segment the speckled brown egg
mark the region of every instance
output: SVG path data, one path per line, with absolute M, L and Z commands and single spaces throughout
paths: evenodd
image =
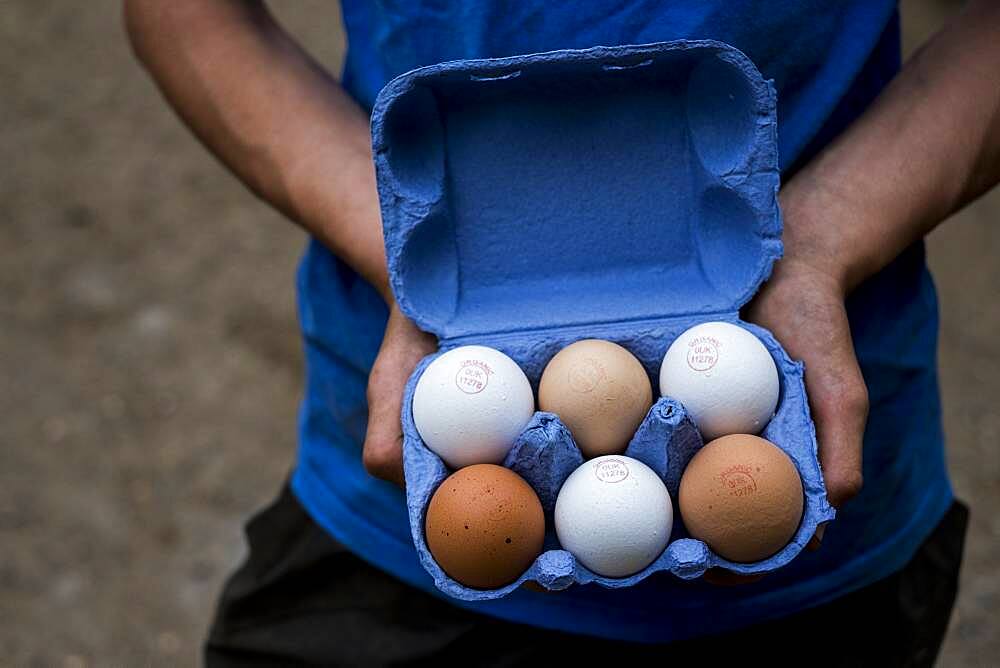
M 545 526 L 543 510 L 538 496 L 526 481 L 509 469 L 494 464 L 481 464 L 460 469 L 442 482 L 432 497 L 426 514 L 425 533 L 428 546 L 434 559 L 449 576 L 468 587 L 483 589 L 499 588 L 516 580 L 542 551 Z
M 578 341 L 563 349 L 550 360 L 541 377 L 538 398 L 540 410 L 557 414 L 570 431 L 585 457 L 590 458 L 603 455 L 623 453 L 652 404 L 652 390 L 648 375 L 636 357 L 620 345 L 604 340 L 589 339 Z
M 694 456 L 684 471 L 680 485 L 678 503 L 683 523 L 692 536 L 703 541 L 720 556 L 733 562 L 755 562 L 775 554 L 791 540 L 799 526 L 803 511 L 803 488 L 797 469 L 789 456 L 774 444 L 760 437 L 736 433 L 710 441 Z

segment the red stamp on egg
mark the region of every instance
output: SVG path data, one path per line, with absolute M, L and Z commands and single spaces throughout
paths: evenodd
M 608 459 L 594 463 L 594 473 L 598 480 L 607 483 L 618 483 L 628 478 L 629 474 L 629 469 L 625 462 L 618 459 Z
M 461 362 L 460 367 L 455 376 L 455 385 L 463 392 L 469 394 L 477 394 L 485 390 L 488 385 L 489 378 L 494 372 L 485 362 L 474 359 L 468 359 Z
M 719 358 L 719 350 L 721 346 L 720 342 L 713 337 L 707 336 L 703 336 L 693 339 L 688 343 L 687 364 L 692 370 L 700 372 L 709 370 L 715 366 Z
M 719 476 L 722 485 L 725 490 L 730 496 L 743 497 L 753 495 L 757 490 L 757 485 L 751 473 L 751 467 L 743 464 L 738 464 L 730 467 L 723 471 Z

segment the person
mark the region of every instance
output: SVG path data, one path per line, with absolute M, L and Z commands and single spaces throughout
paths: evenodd
M 898 12 L 894 0 L 806 0 L 796 3 L 745 0 L 561 3 L 343 1 L 342 12 L 349 47 L 340 81 L 315 63 L 257 0 L 125 0 L 124 18 L 135 51 L 170 103 L 203 143 L 257 195 L 309 231 L 312 238 L 299 269 L 298 290 L 307 369 L 297 465 L 279 498 L 247 524 L 249 556 L 224 589 L 204 653 L 208 665 L 385 664 L 460 660 L 470 664 L 501 665 L 548 659 L 808 661 L 817 665 L 930 665 L 938 652 L 955 596 L 967 511 L 953 496 L 945 464 L 936 369 L 937 306 L 921 239 L 941 221 L 996 184 L 1000 171 L 1000 3 L 973 0 L 902 68 Z M 388 283 L 367 117 L 380 87 L 405 70 L 442 61 L 682 38 L 711 38 L 732 44 L 746 53 L 777 88 L 784 256 L 743 316 L 771 330 L 793 358 L 802 359 L 828 495 L 840 513 L 789 566 L 762 579 L 733 586 L 724 572 L 690 583 L 661 573 L 623 591 L 581 585 L 554 594 L 523 588 L 497 602 L 463 603 L 438 594 L 414 554 L 402 489 L 400 408 L 403 385 L 418 360 L 436 349 L 436 341 L 401 314 Z

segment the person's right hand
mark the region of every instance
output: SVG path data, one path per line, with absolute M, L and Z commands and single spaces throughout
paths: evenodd
M 369 377 L 367 397 L 369 415 L 366 436 L 363 447 L 363 465 L 371 475 L 394 483 L 400 486 L 404 486 L 402 451 L 403 437 L 401 419 L 401 412 L 404 388 L 417 363 L 424 357 L 437 349 L 438 345 L 435 337 L 422 331 L 400 311 L 394 301 L 391 306 L 383 340 Z

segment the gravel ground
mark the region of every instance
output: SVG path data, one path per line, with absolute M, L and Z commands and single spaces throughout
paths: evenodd
M 131 57 L 120 27 L 117 2 L 102 0 L 81 5 L 11 0 L 0 14 L 0 37 L 6 53 L 1 61 L 0 152 L 5 158 L 0 186 L 0 470 L 0 663 L 19 666 L 186 665 L 196 662 L 199 641 L 220 583 L 242 556 L 241 522 L 276 492 L 292 461 L 301 365 L 293 298 L 293 273 L 305 237 L 247 193 L 210 158 L 171 114 Z M 941 367 L 951 465 L 957 490 L 974 508 L 960 599 L 941 662 L 945 666 L 985 665 L 1000 653 L 1000 638 L 993 613 L 1000 605 L 1000 522 L 988 513 L 1000 505 L 1000 463 L 995 446 L 1000 436 L 1000 350 L 993 336 L 1000 322 L 995 301 L 1000 280 L 1000 192 L 994 192 L 931 236 L 930 253 L 942 300 Z M 336 13 L 328 3 L 302 0 L 279 7 L 281 15 L 323 61 L 335 67 L 344 44 Z M 954 3 L 915 0 L 903 4 L 908 44 L 932 31 Z

